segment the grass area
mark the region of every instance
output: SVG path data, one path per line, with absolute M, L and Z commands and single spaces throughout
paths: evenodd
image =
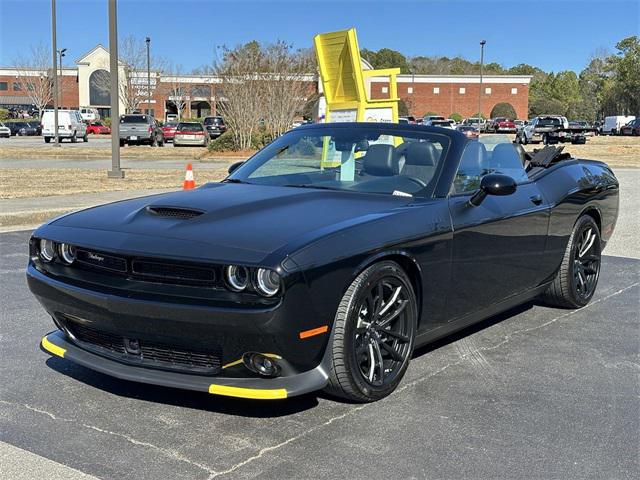
M 183 169 L 162 169 L 158 170 L 140 169 L 127 169 L 123 180 L 108 179 L 105 171 L 94 169 L 45 168 L 43 169 L 0 169 L 0 199 L 6 199 L 36 197 L 129 190 L 173 188 L 177 189 L 181 188 L 185 173 Z M 227 176 L 226 167 L 218 169 L 205 169 L 195 172 L 196 185 L 201 185 L 210 181 L 217 181 Z

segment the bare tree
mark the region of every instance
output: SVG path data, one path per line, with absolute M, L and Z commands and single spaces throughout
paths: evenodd
M 165 86 L 166 92 L 169 100 L 173 103 L 176 108 L 178 120 L 181 120 L 183 111 L 184 111 L 191 96 L 191 84 L 184 81 L 182 69 L 181 65 L 173 65 L 169 64 L 165 70 L 165 74 L 162 79 Z
M 21 90 L 30 98 L 31 102 L 38 110 L 40 118 L 42 115 L 42 111 L 53 102 L 53 76 L 51 66 L 51 51 L 49 47 L 42 43 L 30 46 L 30 55 L 27 57 L 19 57 L 14 63 L 17 74 L 17 82 L 20 86 Z
M 306 76 L 315 71 L 315 57 L 310 50 L 292 51 L 291 46 L 281 42 L 267 46 L 264 50 L 264 65 L 267 75 L 264 84 L 264 98 L 266 105 L 264 112 L 265 125 L 272 137 L 277 137 L 289 130 L 296 116 L 301 114 L 308 97 L 313 94 L 309 82 L 305 82 Z

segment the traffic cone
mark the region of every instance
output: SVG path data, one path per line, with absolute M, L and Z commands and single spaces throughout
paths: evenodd
M 196 187 L 194 179 L 193 171 L 191 163 L 189 163 L 186 168 L 185 179 L 183 185 L 183 190 L 186 190 L 193 189 Z

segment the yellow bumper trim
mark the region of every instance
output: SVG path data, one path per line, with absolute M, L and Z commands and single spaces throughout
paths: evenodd
M 237 387 L 211 384 L 209 387 L 209 393 L 213 394 L 236 397 L 243 398 L 269 400 L 287 398 L 287 389 L 257 389 Z
M 57 356 L 64 358 L 65 353 L 66 349 L 60 347 L 52 343 L 48 340 L 46 336 L 42 338 L 41 344 L 44 349 L 50 353 Z

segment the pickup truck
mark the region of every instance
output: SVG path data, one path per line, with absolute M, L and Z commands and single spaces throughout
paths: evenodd
M 529 143 L 544 143 L 545 145 L 569 142 L 573 144 L 582 144 L 586 143 L 586 133 L 587 129 L 580 126 L 570 126 L 565 116 L 536 116 L 529 124 L 517 132 L 516 138 L 516 142 L 520 143 L 525 145 Z
M 119 128 L 120 146 L 136 144 L 148 144 L 152 146 L 164 146 L 164 136 L 161 128 L 153 117 L 145 114 L 127 114 L 120 117 Z

